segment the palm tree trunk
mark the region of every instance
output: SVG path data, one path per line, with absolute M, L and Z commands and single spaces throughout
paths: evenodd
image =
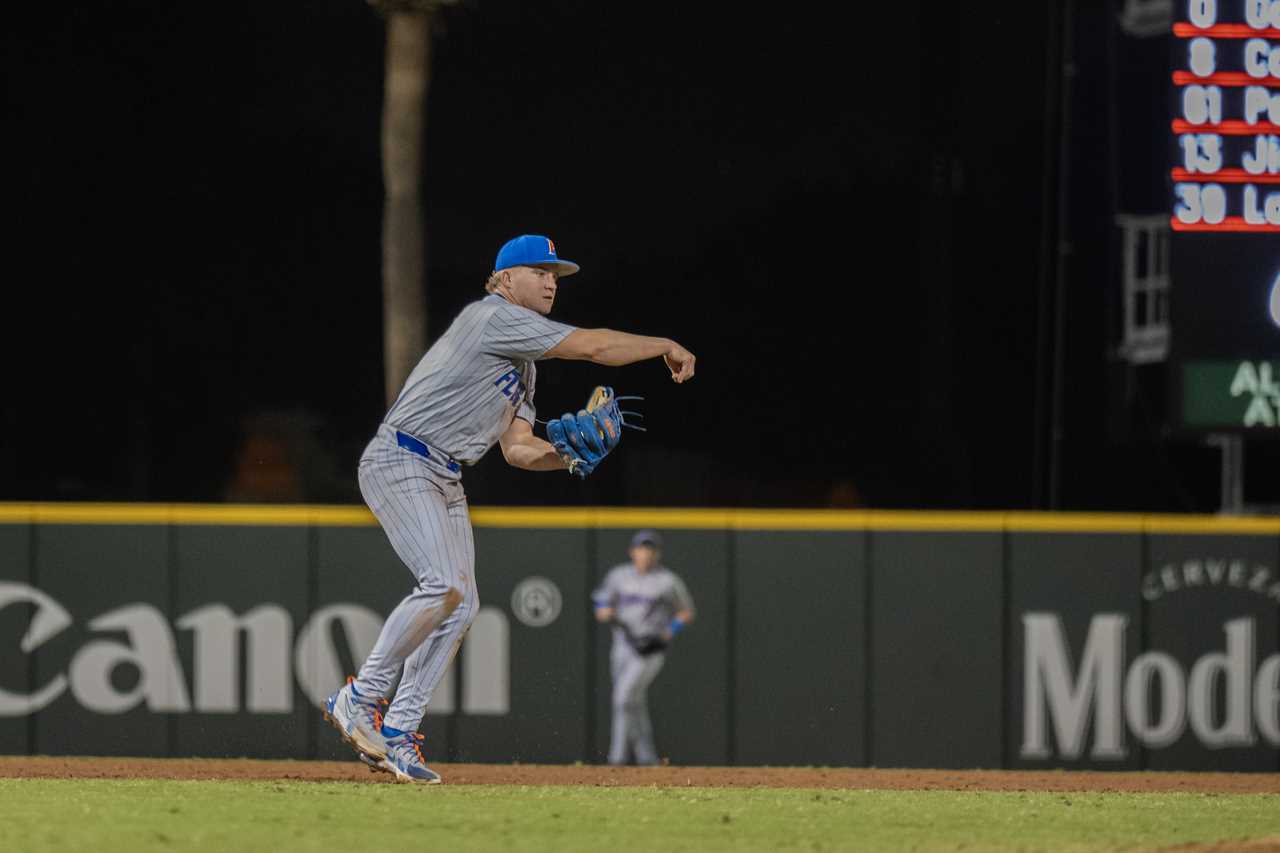
M 388 15 L 382 132 L 382 149 L 384 188 L 383 243 L 383 315 L 385 387 L 388 403 L 393 402 L 409 373 L 426 348 L 425 265 L 425 234 L 421 194 L 426 92 L 429 84 L 430 14 L 423 12 L 394 12 Z

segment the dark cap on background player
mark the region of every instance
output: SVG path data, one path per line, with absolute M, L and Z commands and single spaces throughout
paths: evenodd
M 630 547 L 633 548 L 645 546 L 659 550 L 662 548 L 662 540 L 660 535 L 655 531 L 649 529 L 645 529 L 636 532 L 632 537 Z

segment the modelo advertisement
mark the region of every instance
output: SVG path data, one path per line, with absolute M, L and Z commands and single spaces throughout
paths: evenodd
M 1080 553 L 1056 568 L 1059 578 L 1026 579 L 1015 626 L 1021 662 L 1015 671 L 1021 699 L 1016 718 L 1020 731 L 1015 753 L 1020 764 L 1271 771 L 1280 766 L 1280 651 L 1277 640 L 1280 589 L 1273 537 L 1151 536 L 1146 539 L 1144 572 L 1130 570 L 1133 544 L 1121 537 L 1096 539 L 1094 558 L 1113 570 L 1100 572 Z M 1074 577 L 1102 605 L 1110 598 L 1117 606 L 1089 606 L 1088 594 L 1051 600 Z

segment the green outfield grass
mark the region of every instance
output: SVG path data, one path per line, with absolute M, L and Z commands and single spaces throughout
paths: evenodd
M 1099 850 L 1148 848 L 1180 843 L 1280 835 L 1280 795 L 1112 794 L 850 791 L 846 790 L 477 786 L 419 787 L 344 783 L 63 780 L 0 780 L 0 850 L 14 853 L 144 851 L 409 851 L 740 850 L 885 850 L 1010 849 Z

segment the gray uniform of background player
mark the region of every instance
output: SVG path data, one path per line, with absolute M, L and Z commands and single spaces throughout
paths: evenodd
M 359 484 L 363 497 L 383 527 L 393 547 L 417 580 L 416 587 L 390 614 L 371 653 L 361 668 L 354 687 L 364 696 L 387 696 L 403 665 L 403 677 L 385 717 L 387 727 L 416 732 L 431 697 L 478 610 L 472 531 L 460 471 L 450 469 L 448 457 L 466 466 L 479 460 L 499 439 L 516 417 L 534 424 L 535 361 L 575 330 L 492 294 L 466 307 L 417 365 L 359 462 Z M 397 445 L 396 430 L 412 435 L 430 447 L 430 460 Z M 439 615 L 456 603 L 455 609 L 440 623 Z
M 633 649 L 622 628 L 614 624 L 611 655 L 612 691 L 612 721 L 610 750 L 608 759 L 611 764 L 625 764 L 630 751 L 637 764 L 657 764 L 658 758 L 647 703 L 646 691 L 664 664 L 665 654 L 661 652 L 642 656 Z M 591 598 L 595 606 L 613 608 L 615 621 L 627 627 L 634 637 L 659 636 L 666 630 L 677 612 L 694 610 L 693 600 L 682 580 L 662 564 L 642 574 L 629 562 L 611 569 Z

